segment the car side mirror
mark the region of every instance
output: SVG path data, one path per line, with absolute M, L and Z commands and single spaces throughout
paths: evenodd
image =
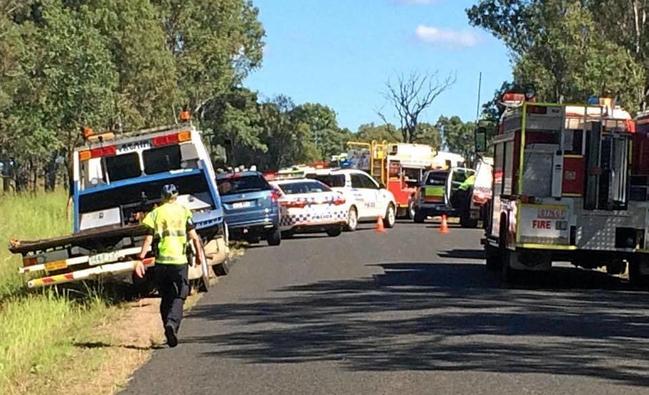
M 486 152 L 487 148 L 487 129 L 481 126 L 476 128 L 475 133 L 474 140 L 475 138 L 475 152 L 478 153 L 482 153 Z

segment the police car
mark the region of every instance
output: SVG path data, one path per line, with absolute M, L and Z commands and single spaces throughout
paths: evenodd
M 349 205 L 342 194 L 334 191 L 323 183 L 317 180 L 301 178 L 297 179 L 281 180 L 270 182 L 279 193 L 280 215 L 280 229 L 285 236 L 290 236 L 296 233 L 319 232 L 324 232 L 333 237 L 340 235 L 343 228 L 347 223 L 347 214 L 349 210 Z
M 375 221 L 380 217 L 383 221 L 383 225 L 387 228 L 393 227 L 396 221 L 396 202 L 393 194 L 364 171 L 352 169 L 319 169 L 307 174 L 307 178 L 316 179 L 330 186 L 332 190 L 342 193 L 348 203 L 347 220 L 347 231 L 354 231 L 359 222 L 366 222 Z

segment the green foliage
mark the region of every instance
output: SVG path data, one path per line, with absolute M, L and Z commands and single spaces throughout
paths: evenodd
M 345 150 L 346 144 L 351 139 L 351 133 L 347 130 L 339 128 L 334 110 L 321 104 L 307 103 L 295 107 L 291 112 L 291 121 L 301 126 L 309 129 L 308 133 L 313 142 L 317 151 L 317 159 L 322 160 L 327 159 Z
M 469 158 L 474 150 L 474 136 L 475 124 L 472 122 L 464 122 L 457 116 L 447 117 L 441 115 L 436 124 L 435 127 L 443 132 L 444 148 L 449 151 L 463 155 L 465 158 Z
M 391 143 L 402 142 L 402 136 L 398 129 L 394 125 L 390 124 L 375 125 L 373 122 L 369 124 L 364 124 L 359 127 L 357 132 L 354 137 L 356 141 L 365 142 L 370 142 L 375 141 L 380 142 L 385 141 Z
M 89 126 L 101 130 L 120 125 L 127 130 L 172 123 L 178 110 L 187 103 L 199 112 L 194 119 L 205 120 L 205 109 L 210 102 L 231 92 L 253 68 L 261 63 L 264 31 L 257 17 L 257 9 L 248 0 L 24 0 L 0 0 L 0 156 L 16 158 L 21 179 L 38 177 L 44 169 L 56 169 L 51 164 L 58 154 L 67 156 L 78 141 L 80 126 Z M 220 117 L 228 122 L 225 126 L 237 126 L 238 119 L 249 114 L 239 114 L 231 107 Z
M 637 61 L 642 57 L 630 53 L 629 26 L 612 23 L 609 13 L 604 13 L 609 7 L 619 13 L 628 8 L 626 1 L 593 1 L 589 2 L 560 0 L 528 1 L 483 0 L 467 11 L 471 22 L 490 31 L 511 49 L 514 66 L 514 83 L 520 85 L 533 85 L 542 101 L 567 102 L 583 102 L 590 96 L 617 96 L 625 108 L 633 112 L 637 111 L 644 102 L 643 92 L 647 77 L 642 64 Z M 611 39 L 620 36 L 627 37 L 626 41 Z M 601 23 L 606 19 L 610 22 Z

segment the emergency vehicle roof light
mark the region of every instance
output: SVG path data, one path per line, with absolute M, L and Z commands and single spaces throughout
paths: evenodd
M 116 155 L 116 148 L 114 145 L 95 148 L 89 150 L 79 151 L 79 160 L 84 161 L 88 160 L 92 158 L 96 158 L 114 156 Z
M 181 132 L 160 136 L 153 138 L 151 142 L 154 147 L 158 147 L 163 146 L 175 144 L 182 142 L 189 141 L 191 138 L 191 133 L 188 131 L 181 131 Z
M 502 96 L 501 100 L 502 104 L 509 107 L 518 106 L 522 105 L 526 100 L 526 95 L 522 93 L 508 92 L 507 92 Z

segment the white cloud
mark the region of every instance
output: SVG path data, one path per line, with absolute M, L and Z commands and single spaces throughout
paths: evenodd
M 458 31 L 449 29 L 445 29 L 424 25 L 419 25 L 416 29 L 415 33 L 418 40 L 422 42 L 435 45 L 439 44 L 444 45 L 464 47 L 472 47 L 478 44 L 480 40 L 479 36 L 475 33 L 470 31 Z M 416 0 L 419 1 L 426 1 L 424 0 Z

